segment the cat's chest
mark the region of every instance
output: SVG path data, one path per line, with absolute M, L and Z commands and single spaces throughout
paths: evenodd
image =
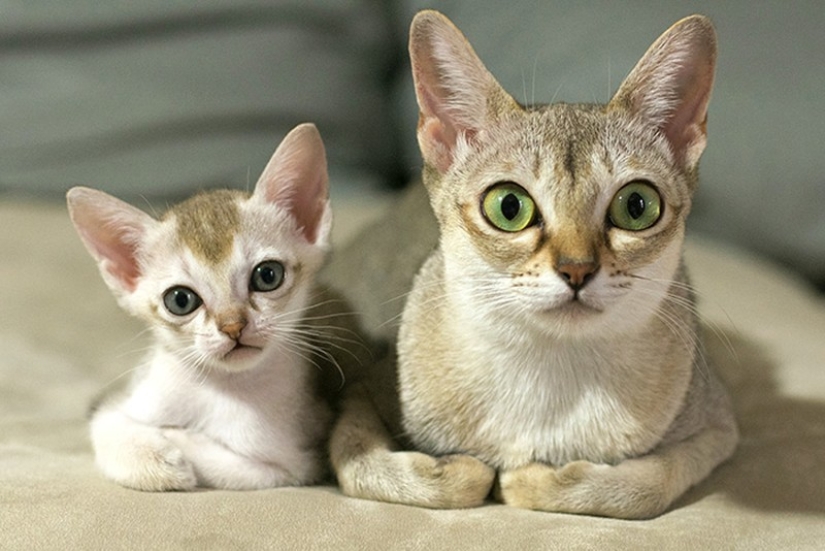
M 406 429 L 417 436 L 417 446 L 437 454 L 463 452 L 471 454 L 498 468 L 512 468 L 536 461 L 558 465 L 579 459 L 608 464 L 647 451 L 658 439 L 664 427 L 653 426 L 634 412 L 634 404 L 627 401 L 626 386 L 632 386 L 634 381 L 622 381 L 617 373 L 607 373 L 613 366 L 601 364 L 595 354 L 579 353 L 550 353 L 529 358 L 519 358 L 491 352 L 476 356 L 466 364 L 441 375 L 440 384 L 443 389 L 453 389 L 453 399 L 428 402 L 431 394 L 416 391 L 404 406 Z
M 552 381 L 529 383 L 511 380 L 505 396 L 494 393 L 478 408 L 480 418 L 477 431 L 470 439 L 474 444 L 492 451 L 491 457 L 502 467 L 512 467 L 535 461 L 558 465 L 579 459 L 610 463 L 645 450 L 648 446 L 643 436 L 644 428 L 617 397 L 612 388 L 603 386 L 592 381 Z

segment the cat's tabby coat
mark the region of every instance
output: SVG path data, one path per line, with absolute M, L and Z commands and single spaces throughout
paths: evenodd
M 102 192 L 74 187 L 67 195 L 72 221 L 106 282 L 126 311 L 146 321 L 156 340 L 146 361 L 136 372 L 128 392 L 110 397 L 92 414 L 91 435 L 97 464 L 105 476 L 125 486 L 147 491 L 188 490 L 198 486 L 237 489 L 250 489 L 315 482 L 325 473 L 324 446 L 330 419 L 329 407 L 315 395 L 313 380 L 318 371 L 310 362 L 309 334 L 317 333 L 304 319 L 314 294 L 313 279 L 325 256 L 331 222 L 325 152 L 315 126 L 307 124 L 296 127 L 283 141 L 262 174 L 252 194 L 227 190 L 204 192 L 168 210 L 160 220 Z
M 654 43 L 607 105 L 520 105 L 494 80 L 458 29 L 441 14 L 427 10 L 417 15 L 411 27 L 410 55 L 420 113 L 418 138 L 424 161 L 423 179 L 438 230 L 437 245 L 418 272 L 406 301 L 397 342 L 397 372 L 393 353 L 374 367 L 372 377 L 353 387 L 331 442 L 332 461 L 343 490 L 350 495 L 434 507 L 467 507 L 482 503 L 491 491 L 505 503 L 532 509 L 633 518 L 656 516 L 733 452 L 738 434 L 727 394 L 703 357 L 694 298 L 681 261 L 685 222 L 697 184 L 697 165 L 706 142 L 706 117 L 716 57 L 715 31 L 706 17 L 692 16 L 677 23 Z M 406 292 L 413 271 L 436 234 L 422 193 L 416 189 L 383 224 L 381 231 L 371 230 L 333 263 L 331 272 L 371 328 L 392 318 L 394 299 Z M 407 258 L 394 262 L 397 273 L 374 280 L 349 266 L 370 266 L 372 256 Z M 394 341 L 386 324 L 374 333 Z

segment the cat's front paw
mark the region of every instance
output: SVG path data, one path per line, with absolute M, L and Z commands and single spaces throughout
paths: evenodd
M 124 486 L 143 491 L 168 491 L 177 490 L 182 491 L 194 489 L 198 482 L 192 465 L 185 457 L 182 451 L 158 431 L 147 430 L 142 435 L 137 435 L 130 441 L 123 443 L 115 449 L 107 449 L 103 446 L 96 446 L 96 461 L 105 476 Z
M 419 505 L 434 508 L 466 508 L 479 506 L 485 501 L 491 490 L 495 477 L 495 470 L 481 461 L 469 455 L 457 454 L 436 458 L 419 452 L 396 452 L 400 459 L 408 463 L 418 480 L 413 482 L 421 485 L 425 492 L 426 497 Z
M 380 449 L 351 458 L 345 464 L 339 464 L 336 473 L 341 490 L 347 495 L 360 498 L 432 508 L 469 508 L 481 505 L 488 496 L 495 477 L 495 471 L 484 463 L 468 455 L 452 455 L 438 458 L 419 452 Z
M 520 468 L 500 472 L 495 491 L 496 498 L 509 505 L 527 509 L 631 519 L 649 518 L 662 513 L 669 503 L 662 489 L 665 485 L 657 483 L 656 471 L 637 467 L 633 462 L 626 462 L 616 466 L 579 461 L 575 461 L 558 468 L 538 463 L 532 463 Z
M 608 467 L 583 461 L 576 461 L 559 468 L 539 463 L 532 463 L 520 468 L 500 472 L 495 489 L 496 498 L 506 504 L 520 508 L 553 512 L 615 516 L 607 514 L 600 505 L 602 496 L 596 495 L 592 483 L 593 471 Z M 603 487 L 603 493 L 611 490 Z

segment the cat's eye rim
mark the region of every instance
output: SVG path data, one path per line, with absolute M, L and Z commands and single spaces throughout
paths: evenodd
M 286 270 L 284 264 L 277 260 L 265 260 L 254 267 L 251 274 L 249 286 L 251 291 L 256 292 L 271 292 L 281 287 L 284 281 Z
M 539 214 L 535 202 L 527 191 L 517 183 L 510 181 L 500 181 L 487 188 L 481 197 L 481 212 L 486 221 L 494 228 L 509 233 L 516 233 L 536 225 L 539 221 Z
M 664 214 L 664 202 L 660 193 L 654 184 L 646 180 L 638 179 L 629 182 L 618 190 L 612 199 L 607 211 L 607 221 L 613 227 L 632 232 L 640 232 L 652 228 L 661 220 Z
M 176 285 L 166 290 L 163 295 L 163 302 L 166 309 L 170 314 L 179 317 L 188 316 L 199 308 L 203 303 L 201 297 L 194 291 L 190 288 L 182 285 Z

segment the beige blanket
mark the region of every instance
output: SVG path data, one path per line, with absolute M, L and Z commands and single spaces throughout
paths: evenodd
M 119 311 L 75 235 L 62 206 L 0 201 L 0 513 L 0 549 L 646 549 L 825 549 L 825 302 L 779 269 L 712 242 L 691 240 L 687 254 L 709 328 L 710 352 L 734 392 L 743 438 L 735 457 L 658 519 L 636 522 L 524 511 L 493 503 L 474 510 L 436 511 L 346 498 L 332 486 L 247 492 L 210 491 L 152 494 L 123 489 L 101 478 L 93 465 L 84 416 L 89 400 L 106 385 L 130 371 L 147 343 L 141 326 Z M 337 220 L 351 222 L 336 229 L 338 239 L 352 231 L 352 221 L 364 219 L 363 207 L 335 204 Z

